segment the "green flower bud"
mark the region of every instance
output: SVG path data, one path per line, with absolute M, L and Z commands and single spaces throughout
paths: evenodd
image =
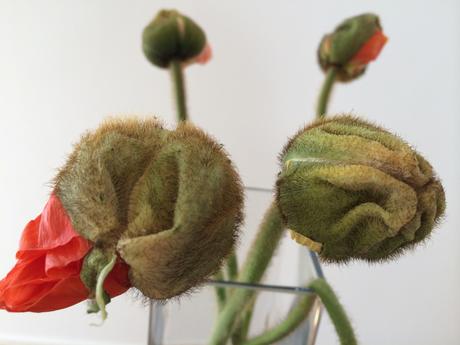
M 97 130 L 84 136 L 57 177 L 55 190 L 69 216 L 76 231 L 93 243 L 95 249 L 85 262 L 82 277 L 87 286 L 93 287 L 98 274 L 110 255 L 117 251 L 130 268 L 129 272 L 131 284 L 149 298 L 166 299 L 180 294 L 202 282 L 219 269 L 224 258 L 233 251 L 242 215 L 243 194 L 240 179 L 227 155 L 219 145 L 200 130 L 189 124 L 182 124 L 174 131 L 164 129 L 154 120 L 143 121 L 132 119 L 111 121 L 104 124 Z
M 166 299 L 179 294 L 201 283 L 221 266 L 223 259 L 231 253 L 236 239 L 237 230 L 242 218 L 242 187 L 239 178 L 221 147 L 201 131 L 189 124 L 181 123 L 175 132 L 169 135 L 164 146 L 158 153 L 132 191 L 128 217 L 128 227 L 118 245 L 120 254 L 131 268 L 131 282 L 147 296 L 156 299 Z
M 282 171 L 277 182 L 277 198 L 280 211 L 288 227 L 292 230 L 293 238 L 319 252 L 323 259 L 331 261 L 347 261 L 354 258 L 372 261 L 378 261 L 393 257 L 427 237 L 438 222 L 445 209 L 445 198 L 443 188 L 428 162 L 401 139 L 381 128 L 350 116 L 338 116 L 327 120 L 320 120 L 305 128 L 292 138 L 281 154 Z
M 206 45 L 206 37 L 203 31 L 194 21 L 174 10 L 161 10 L 151 23 L 144 29 L 142 37 L 144 54 L 151 63 L 159 67 L 167 68 L 172 60 L 177 60 L 181 62 L 186 62 L 191 59 L 198 56 L 204 49 Z
M 318 59 L 321 67 L 325 72 L 333 66 L 336 70 L 337 79 L 341 81 L 348 81 L 356 78 L 363 74 L 369 62 L 376 59 L 387 40 L 383 33 L 377 16 L 373 14 L 363 14 L 346 20 L 337 27 L 334 32 L 324 36 L 318 49 Z

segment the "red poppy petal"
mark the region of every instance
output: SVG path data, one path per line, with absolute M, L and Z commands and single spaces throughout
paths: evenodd
M 388 39 L 381 30 L 377 30 L 353 57 L 350 61 L 353 63 L 365 65 L 377 58 L 386 43 Z
M 104 283 L 104 288 L 111 297 L 117 296 L 127 291 L 131 286 L 128 275 L 129 271 L 129 267 L 124 261 L 119 258 L 117 262 L 112 270 L 107 277 Z
M 43 297 L 28 308 L 27 311 L 36 312 L 44 312 L 57 310 L 69 307 L 85 300 L 89 297 L 89 292 L 81 280 L 79 275 L 75 275 L 58 281 Z
M 46 274 L 49 279 L 62 279 L 68 277 L 72 275 L 79 275 L 81 271 L 81 267 L 83 262 L 83 260 L 79 260 L 81 261 L 73 262 L 71 263 L 66 266 L 62 267 L 53 267 L 53 268 L 46 271 Z
M 81 281 L 79 273 L 81 268 L 82 261 L 73 263 L 69 265 L 65 268 L 61 268 L 59 274 L 55 271 L 54 273 L 55 277 L 46 275 L 44 267 L 45 259 L 43 256 L 34 260 L 18 262 L 9 274 L 0 283 L 0 309 L 5 309 L 16 312 L 27 311 L 50 311 L 64 308 L 80 302 L 88 297 L 89 292 Z
M 20 242 L 20 248 L 17 254 L 17 258 L 21 258 L 36 251 L 42 252 L 68 244 L 74 238 L 79 236 L 77 232 L 73 229 L 70 219 L 58 197 L 54 194 L 52 194 L 41 215 L 34 220 L 28 223 L 22 235 Z
M 42 280 L 47 278 L 44 270 L 45 257 L 39 257 L 34 259 L 26 260 L 22 260 L 18 261 L 11 271 L 7 275 L 2 281 L 1 285 L 5 288 L 7 287 L 34 281 L 38 280 Z
M 88 241 L 81 237 L 74 237 L 70 242 L 63 246 L 54 249 L 49 251 L 46 255 L 45 270 L 49 276 L 54 268 L 60 268 L 68 266 L 72 262 L 80 261 L 88 252 L 90 248 Z

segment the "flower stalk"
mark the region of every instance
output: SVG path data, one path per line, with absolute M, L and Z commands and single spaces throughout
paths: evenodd
M 177 114 L 177 118 L 179 122 L 188 120 L 188 116 L 187 109 L 186 99 L 185 80 L 181 63 L 177 60 L 173 60 L 170 64 L 170 70 L 173 87 L 175 103 L 176 110 Z
M 335 67 L 331 67 L 327 71 L 320 93 L 318 100 L 316 116 L 318 118 L 322 118 L 326 115 L 329 101 L 330 97 L 334 84 L 336 80 L 336 76 L 337 72 Z
M 276 202 L 273 202 L 265 215 L 244 265 L 238 277 L 238 281 L 243 282 L 258 282 L 262 277 L 280 241 L 284 228 Z M 218 316 L 214 332 L 210 341 L 210 345 L 225 345 L 235 328 L 238 317 L 242 312 L 251 306 L 251 299 L 254 295 L 254 291 L 243 289 L 236 289 L 228 299 L 226 305 Z

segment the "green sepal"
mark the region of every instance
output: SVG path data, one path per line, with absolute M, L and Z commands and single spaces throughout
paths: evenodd
M 93 248 L 86 256 L 83 262 L 83 265 L 80 273 L 80 277 L 82 281 L 85 285 L 90 291 L 90 295 L 93 296 L 95 292 L 96 288 L 97 282 L 98 277 L 103 268 L 109 263 L 111 258 L 113 254 L 107 250 L 104 250 L 100 248 Z

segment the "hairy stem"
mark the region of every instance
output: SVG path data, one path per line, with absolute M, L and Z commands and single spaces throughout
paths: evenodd
M 232 253 L 228 259 L 227 264 L 227 276 L 228 280 L 233 281 L 237 279 L 238 273 L 238 262 L 237 257 L 235 252 L 233 253 Z
M 315 299 L 315 295 L 311 294 L 303 297 L 300 300 L 284 319 L 281 323 L 271 329 L 266 331 L 262 334 L 242 343 L 241 345 L 265 345 L 272 344 L 282 339 L 290 334 L 297 329 L 297 328 L 309 315 Z
M 216 296 L 217 300 L 217 305 L 219 313 L 223 308 L 225 305 L 226 300 L 227 296 L 226 289 L 221 287 L 215 287 Z M 217 280 L 223 280 L 224 278 L 222 271 L 220 270 L 219 272 L 215 274 L 214 278 Z
M 238 281 L 243 282 L 258 282 L 262 277 L 277 247 L 283 233 L 284 228 L 276 202 L 273 202 L 265 215 L 248 255 L 246 262 L 238 277 Z M 218 316 L 214 332 L 210 341 L 210 345 L 225 345 L 235 326 L 239 316 L 251 302 L 254 291 L 247 289 L 236 289 L 228 299 L 224 308 Z
M 180 61 L 174 60 L 170 64 L 170 69 L 173 86 L 174 90 L 177 115 L 178 121 L 186 121 L 188 118 L 186 100 L 185 82 L 183 72 L 182 66 Z
M 318 100 L 317 107 L 316 118 L 322 118 L 326 115 L 328 103 L 330 98 L 330 96 L 336 77 L 336 70 L 334 67 L 330 67 L 327 72 L 325 79 L 322 86 Z
M 233 345 L 239 345 L 247 339 L 251 321 L 252 320 L 254 304 L 255 304 L 256 295 L 252 295 L 254 296 L 244 312 L 240 318 L 239 323 L 238 323 L 234 333 L 232 335 L 231 339 Z
M 333 323 L 339 338 L 341 345 L 357 345 L 357 341 L 351 323 L 348 318 L 344 309 L 340 303 L 336 295 L 326 280 L 319 278 L 314 281 L 310 284 L 310 288 L 320 297 Z

